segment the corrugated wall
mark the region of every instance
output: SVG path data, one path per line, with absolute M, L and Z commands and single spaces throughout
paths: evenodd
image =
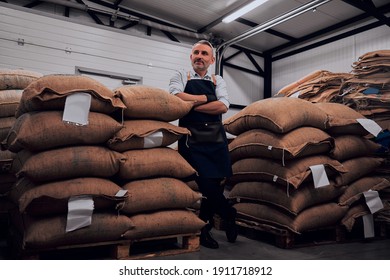
M 0 68 L 33 70 L 43 74 L 74 74 L 76 66 L 143 77 L 143 84 L 166 89 L 173 71 L 179 68 L 186 68 L 190 66 L 189 56 L 190 46 L 183 46 L 178 44 L 162 42 L 150 39 L 132 36 L 99 28 L 78 24 L 36 14 L 29 13 L 0 6 Z

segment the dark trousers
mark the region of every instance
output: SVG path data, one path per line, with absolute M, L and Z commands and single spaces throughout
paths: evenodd
M 223 193 L 224 189 L 221 185 L 222 178 L 207 178 L 199 177 L 195 180 L 200 191 L 204 197 L 202 200 L 200 209 L 199 218 L 206 222 L 212 222 L 213 214 L 218 214 L 222 219 L 226 219 L 229 215 L 231 211 L 231 206 L 228 202 Z

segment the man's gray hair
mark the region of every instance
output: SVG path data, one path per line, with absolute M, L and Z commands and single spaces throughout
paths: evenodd
M 215 49 L 213 45 L 207 40 L 201 40 L 199 41 L 194 44 L 193 44 L 192 48 L 193 48 L 197 45 L 202 44 L 200 45 L 205 45 L 209 46 L 212 50 L 213 56 L 215 56 Z

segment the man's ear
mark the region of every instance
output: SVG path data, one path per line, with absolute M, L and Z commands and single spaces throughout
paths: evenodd
M 211 60 L 210 65 L 214 64 L 215 60 L 215 59 L 214 55 Z

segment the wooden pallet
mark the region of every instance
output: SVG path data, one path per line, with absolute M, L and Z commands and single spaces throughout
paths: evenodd
M 238 226 L 240 234 L 252 239 L 264 241 L 275 245 L 278 247 L 286 249 L 300 247 L 319 245 L 325 244 L 342 243 L 356 241 L 371 240 L 377 238 L 388 238 L 389 236 L 388 225 L 384 223 L 376 223 L 375 228 L 376 235 L 374 238 L 364 239 L 363 228 L 358 225 L 350 232 L 347 231 L 343 225 L 336 225 L 313 230 L 312 230 L 298 234 L 286 229 L 270 225 L 238 219 L 236 222 Z
M 170 236 L 140 239 L 114 246 L 111 250 L 111 254 L 114 259 L 146 259 L 161 256 L 165 256 L 174 255 L 193 252 L 200 250 L 200 245 L 199 234 L 193 234 L 189 235 L 178 235 Z
M 14 239 L 9 243 L 13 243 L 11 247 L 13 258 L 20 259 L 109 259 L 127 260 L 138 259 L 147 259 L 155 257 L 182 254 L 198 251 L 200 248 L 199 233 L 194 234 L 184 234 L 146 238 L 142 238 L 135 240 L 123 240 L 72 245 L 53 247 L 55 248 L 46 248 L 41 250 L 37 249 L 21 249 L 20 242 Z

